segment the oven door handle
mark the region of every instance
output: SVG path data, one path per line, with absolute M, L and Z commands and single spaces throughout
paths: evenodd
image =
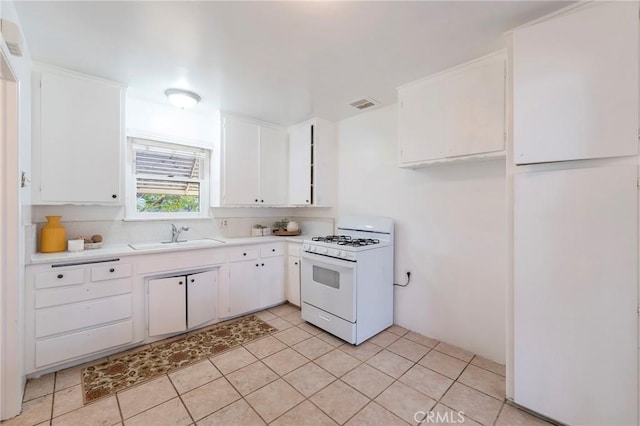
M 306 252 L 302 252 L 301 255 L 302 259 L 306 259 L 311 261 L 315 263 L 323 264 L 346 269 L 354 269 L 356 266 L 356 262 L 345 260 L 340 260 L 325 256 Z

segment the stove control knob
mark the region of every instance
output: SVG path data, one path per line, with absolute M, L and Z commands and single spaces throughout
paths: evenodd
M 317 252 L 321 254 L 326 254 L 328 253 L 328 249 L 324 247 L 318 247 Z

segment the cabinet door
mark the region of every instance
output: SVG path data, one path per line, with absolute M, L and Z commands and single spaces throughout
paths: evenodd
M 248 312 L 256 310 L 260 307 L 259 279 L 260 265 L 260 260 L 251 260 L 253 261 L 234 262 L 230 263 L 229 284 L 229 316 L 239 315 Z
M 254 205 L 259 203 L 259 181 L 260 177 L 259 166 L 259 146 L 260 130 L 259 125 L 233 117 L 225 117 L 224 130 L 224 204 L 229 205 Z
M 312 124 L 306 122 L 295 126 L 290 129 L 289 134 L 289 203 L 296 205 L 308 205 L 312 202 L 311 195 L 312 163 Z
M 287 274 L 287 278 L 286 297 L 289 302 L 297 306 L 300 306 L 300 258 L 296 256 L 288 256 Z
M 505 130 L 505 60 L 503 55 L 499 55 L 470 66 L 447 79 L 445 90 L 447 94 L 445 116 L 446 155 L 450 157 L 479 154 L 500 151 L 504 150 Z
M 443 80 L 419 83 L 399 90 L 398 94 L 399 100 L 399 123 L 400 163 L 407 163 L 442 158 L 446 156 L 445 135 L 445 109 L 446 87 Z
M 638 211 L 637 166 L 620 166 L 518 174 L 514 180 L 514 399 L 519 404 L 566 424 L 638 424 Z
M 521 164 L 634 155 L 638 153 L 638 76 L 639 26 L 637 2 L 605 2 L 517 30 L 513 33 L 513 82 L 514 162 Z
M 117 85 L 85 78 L 46 72 L 42 72 L 40 94 L 40 137 L 39 141 L 40 163 L 40 201 L 78 203 L 120 203 L 120 175 L 121 145 L 123 141 L 122 121 L 123 89 Z
M 283 130 L 262 126 L 260 129 L 260 204 L 269 205 L 280 205 L 287 204 L 288 176 L 288 144 L 287 133 Z
M 217 271 L 209 271 L 186 276 L 187 284 L 187 327 L 189 329 L 213 320 L 216 318 L 216 313 L 217 275 Z
M 186 330 L 186 276 L 149 280 L 148 287 L 149 336 L 154 336 Z
M 285 300 L 285 290 L 284 259 L 282 255 L 265 259 L 260 259 L 260 287 L 259 291 L 260 297 L 260 307 L 272 306 L 281 303 Z

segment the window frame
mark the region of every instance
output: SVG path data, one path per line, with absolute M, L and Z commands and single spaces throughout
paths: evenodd
M 125 215 L 124 220 L 137 220 L 146 221 L 180 219 L 210 219 L 210 192 L 211 178 L 210 174 L 211 160 L 213 153 L 211 149 L 193 144 L 189 144 L 152 136 L 128 134 L 126 138 L 125 179 Z M 195 212 L 137 212 L 137 180 L 134 145 L 145 145 L 185 151 L 193 151 L 204 152 L 200 170 L 199 189 L 199 211 Z

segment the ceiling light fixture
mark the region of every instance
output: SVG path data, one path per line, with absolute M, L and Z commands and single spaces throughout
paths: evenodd
M 199 95 L 193 92 L 181 89 L 172 88 L 165 91 L 165 94 L 171 103 L 178 108 L 185 109 L 193 107 L 199 103 L 201 99 Z

